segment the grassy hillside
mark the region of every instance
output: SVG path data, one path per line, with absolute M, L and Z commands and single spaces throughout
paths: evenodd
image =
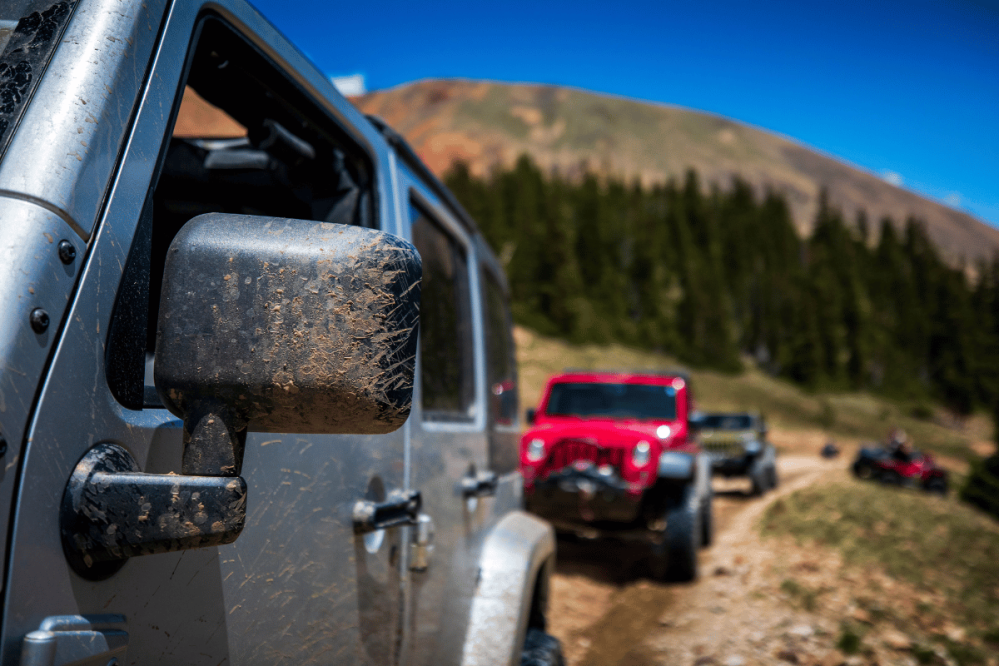
M 902 640 L 896 647 L 905 647 L 921 664 L 944 664 L 944 654 L 957 664 L 984 664 L 999 648 L 999 524 L 953 498 L 944 499 L 926 494 L 851 480 L 805 488 L 771 504 L 760 525 L 765 536 L 794 538 L 800 546 L 814 549 L 823 563 L 841 559 L 844 567 L 824 567 L 830 571 L 808 575 L 789 570 L 781 590 L 809 611 L 836 611 L 841 619 L 840 649 L 848 653 L 862 653 L 893 634 Z M 820 555 L 828 549 L 836 550 L 839 558 Z
M 809 231 L 816 214 L 820 189 L 828 186 L 832 204 L 840 208 L 851 221 L 859 208 L 866 209 L 873 227 L 887 214 L 901 225 L 910 214 L 926 221 L 931 236 L 949 259 L 986 257 L 999 248 L 999 231 L 965 214 L 894 186 L 877 177 L 776 134 L 718 116 L 679 107 L 659 105 L 572 89 L 538 85 L 514 85 L 463 80 L 427 80 L 373 93 L 352 100 L 365 113 L 378 115 L 403 134 L 433 171 L 442 175 L 457 159 L 469 163 L 474 174 L 484 175 L 497 165 L 511 166 L 518 156 L 527 152 L 544 169 L 572 175 L 586 170 L 654 183 L 682 175 L 687 168 L 695 167 L 705 180 L 727 187 L 733 174 L 738 174 L 761 193 L 768 187 L 786 194 L 799 232 Z
M 783 448 L 816 452 L 828 435 L 846 444 L 883 438 L 890 427 L 901 427 L 911 434 L 917 446 L 947 457 L 950 464 L 961 466 L 972 455 L 984 455 L 993 450 L 990 440 L 992 425 L 985 416 L 973 415 L 960 427 L 950 422 L 945 412 L 922 405 L 902 404 L 865 393 L 809 394 L 789 382 L 773 378 L 751 367 L 741 375 L 734 376 L 708 371 L 692 371 L 692 380 L 699 408 L 707 410 L 755 409 L 765 414 L 773 430 L 774 442 Z M 522 408 L 538 405 L 544 384 L 548 377 L 567 368 L 602 369 L 667 369 L 680 367 L 678 363 L 667 355 L 651 353 L 619 345 L 573 345 L 518 327 L 515 331 Z

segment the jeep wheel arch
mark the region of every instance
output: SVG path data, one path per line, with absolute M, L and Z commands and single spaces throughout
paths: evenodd
M 500 663 L 515 666 L 520 663 L 522 649 L 530 621 L 543 616 L 547 600 L 548 581 L 554 566 L 555 546 L 554 530 L 548 524 L 529 514 L 519 511 L 510 513 L 497 523 L 486 538 L 480 561 L 480 579 L 473 600 L 461 663 L 465 666 L 493 665 Z

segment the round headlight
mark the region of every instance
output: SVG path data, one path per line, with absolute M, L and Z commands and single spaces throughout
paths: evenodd
M 744 448 L 746 452 L 750 454 L 754 454 L 758 453 L 762 450 L 762 446 L 760 442 L 756 439 L 752 439 L 744 444 Z
M 650 460 L 650 453 L 651 449 L 650 444 L 646 441 L 640 441 L 634 448 L 632 452 L 632 461 L 635 467 L 642 467 L 648 464 Z
M 538 438 L 535 438 L 530 441 L 527 448 L 526 456 L 529 461 L 537 461 L 542 459 L 545 454 L 545 444 L 543 440 Z
M 663 440 L 667 439 L 671 433 L 671 428 L 667 425 L 662 425 L 657 428 L 656 433 L 657 437 Z

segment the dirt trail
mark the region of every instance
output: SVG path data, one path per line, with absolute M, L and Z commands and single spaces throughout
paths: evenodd
M 778 498 L 830 475 L 842 474 L 843 461 L 826 462 L 816 456 L 786 455 L 779 457 L 780 487 L 761 498 L 748 497 L 748 482 L 715 480 L 716 537 L 714 545 L 700 553 L 700 580 L 691 584 L 668 584 L 652 580 L 647 569 L 646 547 L 636 544 L 559 540 L 558 568 L 553 581 L 550 631 L 562 640 L 569 666 L 643 666 L 649 664 L 714 664 L 734 666 L 776 662 L 767 646 L 761 649 L 761 628 L 770 627 L 778 633 L 795 632 L 795 611 L 779 599 L 759 593 L 759 577 L 776 554 L 763 547 L 755 525 L 767 506 Z M 803 635 L 816 630 L 809 624 L 796 630 Z

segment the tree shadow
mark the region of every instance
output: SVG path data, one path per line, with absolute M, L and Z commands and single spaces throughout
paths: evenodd
M 649 560 L 652 552 L 648 543 L 633 540 L 625 541 L 607 538 L 589 539 L 567 534 L 559 534 L 557 541 L 556 571 L 561 575 L 583 576 L 595 582 L 623 585 L 642 579 L 653 578 Z
M 728 498 L 743 501 L 755 499 L 759 496 L 753 494 L 751 489 L 747 488 L 748 489 L 737 489 L 715 490 L 714 495 L 718 497 Z

